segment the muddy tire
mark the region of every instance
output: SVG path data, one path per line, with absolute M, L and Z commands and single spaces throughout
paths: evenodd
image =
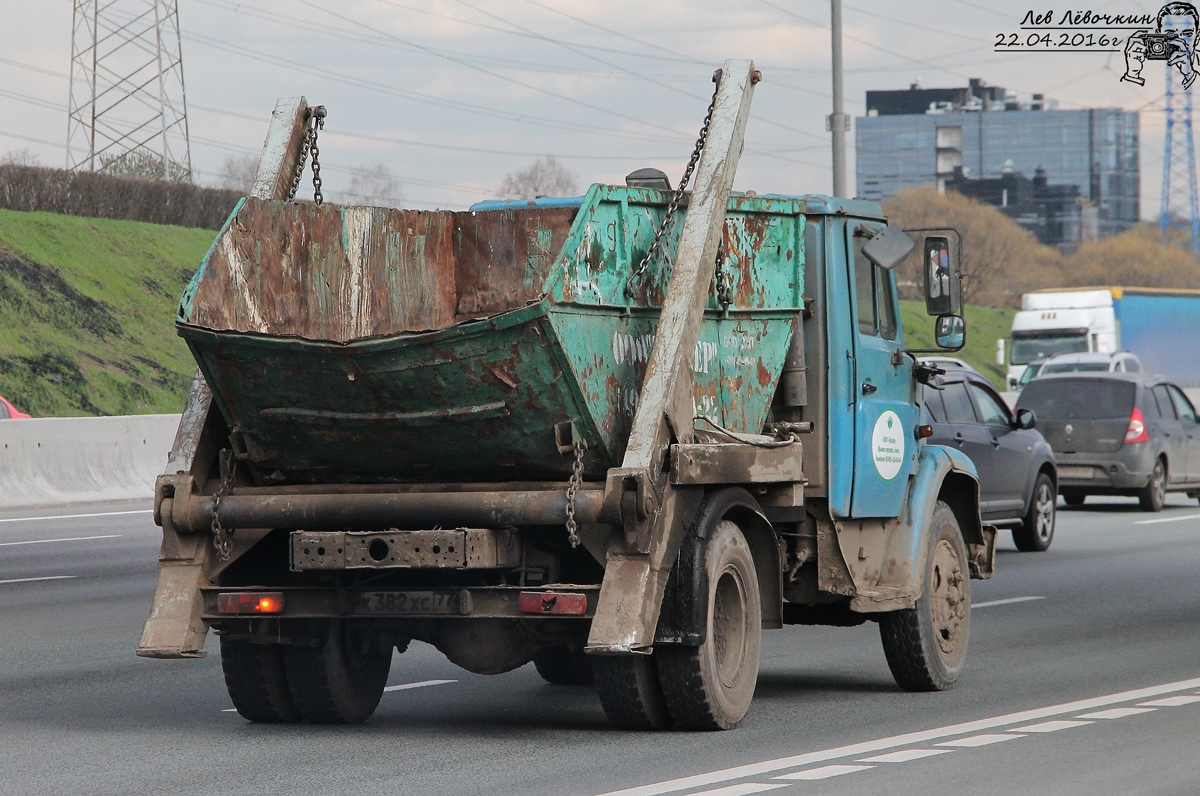
M 1078 506 L 1083 505 L 1087 497 L 1085 493 L 1083 493 L 1071 490 L 1063 490 L 1060 494 L 1064 501 L 1069 506 Z
M 300 717 L 288 689 L 281 644 L 255 644 L 241 640 L 231 640 L 222 635 L 220 639 L 221 662 L 228 693 L 238 713 L 247 720 L 259 723 L 287 723 L 299 721 Z
M 699 646 L 662 646 L 659 650 L 659 670 L 667 706 L 677 726 L 688 729 L 725 730 L 735 728 L 748 712 L 756 687 L 761 651 L 761 606 L 758 580 L 751 552 L 739 527 L 731 521 L 723 520 L 716 526 L 707 542 L 705 557 L 709 590 L 705 641 Z
M 546 682 L 555 685 L 592 685 L 595 681 L 591 661 L 581 648 L 575 649 L 565 646 L 546 648 L 534 655 L 533 662 L 538 673 Z
M 1166 463 L 1159 457 L 1155 463 L 1149 482 L 1138 493 L 1139 504 L 1144 511 L 1158 512 L 1163 509 L 1165 502 L 1167 480 Z
M 672 725 L 672 718 L 666 707 L 659 678 L 656 655 L 601 655 L 591 657 L 595 679 L 601 703 L 606 715 L 613 724 L 621 728 L 639 730 L 664 729 Z
M 1048 475 L 1041 473 L 1036 479 L 1028 511 L 1023 520 L 1022 526 L 1012 531 L 1014 543 L 1019 550 L 1025 552 L 1043 552 L 1050 547 L 1054 535 L 1056 520 L 1056 495 L 1054 485 Z
M 283 653 L 289 692 L 302 720 L 314 724 L 350 724 L 365 721 L 375 710 L 383 693 L 391 663 L 392 649 L 366 634 L 355 632 L 336 620 L 331 622 L 326 642 L 320 646 L 288 646 Z
M 897 684 L 909 691 L 941 691 L 953 687 L 961 673 L 969 640 L 970 614 L 970 586 L 966 550 L 958 523 L 952 510 L 939 500 L 931 525 L 923 592 L 914 607 L 884 614 L 880 620 L 880 631 L 887 662 Z

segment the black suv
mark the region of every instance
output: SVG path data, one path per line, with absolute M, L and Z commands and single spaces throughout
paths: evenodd
M 931 384 L 922 386 L 925 420 L 935 430 L 929 442 L 959 449 L 973 460 L 979 475 L 981 517 L 987 523 L 1012 526 L 1013 542 L 1021 551 L 1044 551 L 1051 545 L 1055 526 L 1058 477 L 1054 452 L 1034 426 L 1037 421 L 1032 412 L 1018 412 L 1015 417 L 1001 397 L 987 380 L 975 370 L 938 361 L 934 363 L 946 373 L 934 377 Z
M 1161 511 L 1168 491 L 1184 491 L 1193 497 L 1200 496 L 1200 427 L 1194 407 L 1180 388 L 1160 377 L 1137 373 L 1077 373 L 1040 376 L 1023 389 L 1017 407 L 1032 409 L 1059 462 L 1059 490 L 1068 505 L 1081 505 L 1088 495 L 1136 495 L 1145 511 Z

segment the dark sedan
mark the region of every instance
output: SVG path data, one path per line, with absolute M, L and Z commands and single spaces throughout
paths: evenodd
M 1015 417 L 1004 401 L 988 381 L 973 369 L 937 363 L 946 372 L 922 388 L 927 420 L 935 432 L 929 442 L 959 449 L 970 457 L 978 470 L 980 485 L 980 508 L 983 521 L 1012 527 L 1014 543 L 1021 551 L 1045 551 L 1050 545 L 1054 534 L 1057 494 L 1057 469 L 1054 454 L 1042 435 L 1034 427 L 1036 420 L 1032 412 L 1018 412 Z
M 1079 373 L 1041 376 L 1024 388 L 1017 407 L 1032 409 L 1059 462 L 1059 489 L 1068 505 L 1082 504 L 1088 495 L 1137 495 L 1144 510 L 1161 511 L 1168 491 L 1183 491 L 1194 497 L 1200 495 L 1200 429 L 1195 408 L 1179 387 L 1158 377 L 1137 373 Z

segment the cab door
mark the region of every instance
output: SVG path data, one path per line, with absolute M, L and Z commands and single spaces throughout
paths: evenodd
M 903 344 L 900 326 L 894 272 L 878 267 L 862 254 L 862 247 L 884 225 L 851 220 L 846 225 L 847 262 L 853 347 L 850 389 L 854 408 L 854 451 L 851 517 L 893 517 L 899 515 L 915 461 L 916 441 L 913 433 L 918 416 L 909 358 L 900 355 Z

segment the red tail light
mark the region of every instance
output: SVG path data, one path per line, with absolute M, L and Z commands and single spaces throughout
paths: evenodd
M 1128 427 L 1124 439 L 1124 443 L 1128 444 L 1145 442 L 1149 440 L 1148 430 L 1144 422 L 1143 416 L 1139 408 L 1134 407 L 1132 411 Z
M 218 593 L 218 614 L 277 614 L 283 612 L 284 604 L 284 595 L 280 592 L 273 592 L 251 593 L 244 592 L 240 593 Z

